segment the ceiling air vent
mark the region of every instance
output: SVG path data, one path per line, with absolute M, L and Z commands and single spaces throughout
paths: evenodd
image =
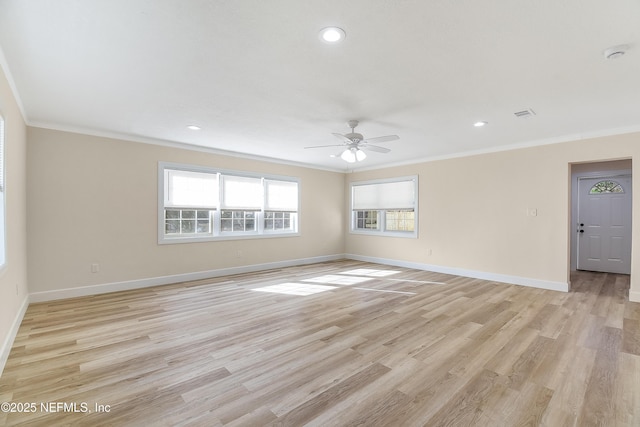
M 524 110 L 516 112 L 513 114 L 518 118 L 528 118 L 536 115 L 536 113 L 531 109 L 526 109 L 528 110 Z

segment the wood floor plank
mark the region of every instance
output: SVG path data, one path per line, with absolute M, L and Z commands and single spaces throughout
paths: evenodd
M 630 319 L 624 318 L 622 327 L 623 331 L 623 345 L 622 350 L 623 352 L 640 356 L 640 320 Z
M 563 293 L 418 270 L 347 260 L 342 260 L 29 305 L 0 380 L 0 402 L 34 402 L 46 405 L 30 412 L 0 412 L 0 425 L 31 426 L 74 425 L 109 426 L 151 425 L 158 426 L 232 426 L 263 425 L 320 426 L 527 425 L 562 426 L 640 426 L 640 304 L 628 302 L 629 276 L 578 271 L 572 274 L 572 292 Z M 45 411 L 47 404 L 87 404 L 91 411 Z M 303 295 L 309 285 L 325 287 L 322 292 Z

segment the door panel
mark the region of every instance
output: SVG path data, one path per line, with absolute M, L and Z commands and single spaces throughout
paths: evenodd
M 578 191 L 578 269 L 585 270 L 630 274 L 631 244 L 631 175 L 622 175 L 621 176 L 600 178 L 579 178 Z M 602 185 L 605 180 L 612 185 Z

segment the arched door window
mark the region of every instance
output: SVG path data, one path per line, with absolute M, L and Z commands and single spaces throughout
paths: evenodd
M 600 194 L 619 193 L 624 193 L 624 189 L 622 187 L 618 182 L 611 180 L 604 180 L 600 181 L 593 185 L 588 194 L 596 195 Z

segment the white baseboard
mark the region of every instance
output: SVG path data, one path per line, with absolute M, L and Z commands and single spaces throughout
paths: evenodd
M 630 291 L 629 294 L 629 300 L 632 302 L 640 302 L 640 292 L 636 291 Z
M 0 348 L 0 374 L 1 376 L 11 351 L 12 346 L 30 302 L 30 298 L 28 294 L 24 299 L 22 304 L 15 317 L 12 325 L 5 339 Z
M 265 270 L 317 263 L 337 260 L 345 258 L 343 254 L 323 256 L 266 263 L 204 271 L 143 279 L 63 289 L 50 291 L 36 292 L 30 294 L 30 302 L 43 302 L 76 297 L 94 295 L 118 291 L 129 290 L 188 281 L 199 280 L 229 275 L 247 273 Z
M 537 279 L 471 270 L 434 265 L 398 260 L 349 254 L 344 254 L 346 258 L 356 260 L 382 264 L 428 271 L 466 277 L 481 279 L 485 280 L 531 287 L 564 292 L 569 292 L 569 282 L 556 282 Z

